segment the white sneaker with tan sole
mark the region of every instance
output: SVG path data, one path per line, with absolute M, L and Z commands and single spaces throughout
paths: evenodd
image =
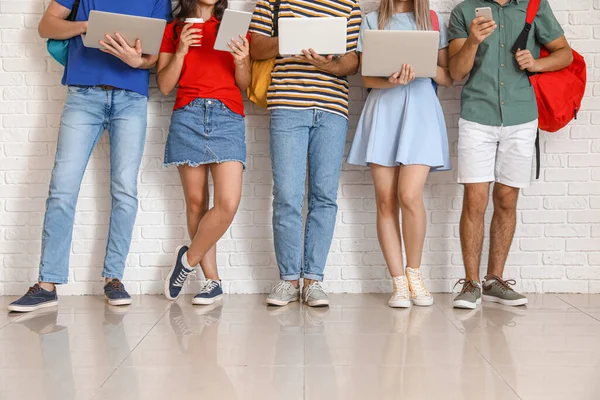
M 393 292 L 392 296 L 388 302 L 388 305 L 393 308 L 407 308 L 411 307 L 411 303 L 409 287 L 408 282 L 406 276 L 397 276 L 392 278 L 393 284 Z
M 420 268 L 412 268 L 406 267 L 406 275 L 408 280 L 409 288 L 411 295 L 412 302 L 417 306 L 432 306 L 434 301 L 433 297 L 429 291 L 428 291 L 422 278 L 422 274 Z

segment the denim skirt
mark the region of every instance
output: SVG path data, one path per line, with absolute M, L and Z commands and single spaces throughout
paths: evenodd
M 165 149 L 164 165 L 187 165 L 194 167 L 205 164 L 221 163 L 229 161 L 239 161 L 245 168 L 246 154 L 245 131 L 245 118 L 233 112 L 219 100 L 198 98 L 185 106 L 174 111 L 171 119 L 171 123 Z

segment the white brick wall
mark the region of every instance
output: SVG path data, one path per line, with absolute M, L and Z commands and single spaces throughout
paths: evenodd
M 584 54 L 588 62 L 588 91 L 578 120 L 561 132 L 541 138 L 544 151 L 542 180 L 523 192 L 519 205 L 519 224 L 507 267 L 507 275 L 517 277 L 523 290 L 538 292 L 600 292 L 600 0 L 550 0 L 573 46 Z M 65 89 L 60 86 L 62 68 L 47 56 L 44 43 L 37 35 L 36 27 L 44 6 L 43 0 L 0 1 L 0 294 L 19 294 L 36 278 L 40 247 L 41 225 Z M 126 274 L 129 290 L 134 293 L 159 293 L 176 245 L 186 240 L 184 205 L 177 172 L 161 165 L 173 99 L 163 97 L 153 87 L 149 109 L 147 146 L 140 177 L 140 208 Z M 267 291 L 278 276 L 271 244 L 271 175 L 268 154 L 268 115 L 249 106 L 247 110 L 248 170 L 245 175 L 243 200 L 234 224 L 219 244 L 219 266 L 227 291 L 241 293 Z M 326 271 L 328 289 L 337 292 L 375 292 L 389 289 L 386 268 L 376 240 L 374 199 L 370 174 L 367 169 L 345 165 L 340 187 L 338 223 Z M 104 137 L 94 153 L 84 180 L 76 218 L 71 260 L 70 285 L 61 288 L 61 293 L 86 294 L 101 292 L 100 275 L 108 226 L 109 208 L 107 141 Z M 424 194 L 430 223 L 424 254 L 424 272 L 433 291 L 449 291 L 454 281 L 463 276 L 457 225 L 460 216 L 462 188 L 454 183 L 454 172 L 431 174 Z M 455 165 L 460 88 L 439 91 L 447 115 L 453 159 Z M 355 77 L 351 94 L 351 127 L 355 126 L 366 94 Z M 434 8 L 447 16 L 458 0 L 433 0 Z M 376 5 L 370 1 L 362 6 L 368 12 Z M 253 5 L 239 2 L 232 6 L 248 8 Z

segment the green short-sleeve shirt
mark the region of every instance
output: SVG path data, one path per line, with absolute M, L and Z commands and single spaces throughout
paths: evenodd
M 449 23 L 449 41 L 468 37 L 472 20 L 476 17 L 475 9 L 481 7 L 491 7 L 494 19 L 498 27 L 478 48 L 473 68 L 462 92 L 462 104 L 461 117 L 466 120 L 490 126 L 512 126 L 530 122 L 539 117 L 534 92 L 525 72 L 521 71 L 511 49 L 524 27 L 529 0 L 511 0 L 503 6 L 492 0 L 465 0 L 453 10 Z M 547 0 L 542 1 L 529 36 L 527 48 L 531 51 L 534 57 L 539 57 L 540 45 L 546 44 L 563 36 L 564 32 L 554 15 Z

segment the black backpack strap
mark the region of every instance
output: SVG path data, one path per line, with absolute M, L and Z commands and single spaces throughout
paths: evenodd
M 68 21 L 75 21 L 80 3 L 80 0 L 75 0 L 73 6 L 69 15 L 67 18 Z
M 276 0 L 273 4 L 273 22 L 272 20 L 273 28 L 273 37 L 278 37 L 278 21 L 279 17 L 280 5 L 281 1 L 280 0 Z
M 536 162 L 536 180 L 539 180 L 540 176 L 541 165 L 540 144 L 540 131 L 538 127 L 536 134 L 535 144 Z
M 526 22 L 525 26 L 519 35 L 513 46 L 511 50 L 513 54 L 514 53 L 517 53 L 518 50 L 522 50 L 527 49 L 527 44 L 530 31 L 531 31 L 532 25 Z

